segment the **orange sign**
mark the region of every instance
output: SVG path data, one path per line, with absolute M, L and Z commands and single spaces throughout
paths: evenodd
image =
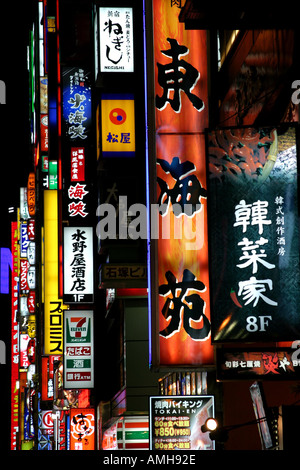
M 27 199 L 29 214 L 32 218 L 35 214 L 35 175 L 34 173 L 30 173 L 28 178 L 27 191 Z
M 178 18 L 180 10 L 164 0 L 153 0 L 154 33 L 155 99 L 157 202 L 160 207 L 159 224 L 159 235 L 157 241 L 158 268 L 156 277 L 158 300 L 155 310 L 159 318 L 155 320 L 153 358 L 156 365 L 207 365 L 213 363 L 213 349 L 211 344 L 208 257 L 205 139 L 204 130 L 208 125 L 207 56 L 206 31 L 196 30 L 186 30 Z
M 70 450 L 95 450 L 95 414 L 93 409 L 83 409 L 71 409 L 70 414 Z

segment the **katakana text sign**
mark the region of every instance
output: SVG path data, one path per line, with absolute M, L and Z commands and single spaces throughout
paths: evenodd
M 217 372 L 217 380 L 238 380 L 242 379 L 249 380 L 253 379 L 274 380 L 295 380 L 299 379 L 300 373 L 299 344 L 298 347 L 284 348 L 272 348 L 259 350 L 247 349 L 238 349 L 218 348 L 216 352 Z M 296 347 L 297 340 L 292 344 Z
M 287 129 L 261 128 L 227 129 L 208 132 L 207 145 L 209 172 L 209 221 L 211 254 L 210 259 L 213 338 L 214 342 L 239 341 L 283 341 L 296 339 L 300 336 L 299 295 L 299 243 L 297 169 L 297 156 L 295 128 L 291 127 Z
M 157 450 L 169 451 L 178 450 L 186 451 L 195 450 L 214 450 L 214 442 L 210 440 L 209 433 L 201 432 L 201 427 L 209 417 L 214 417 L 214 397 L 209 395 L 201 396 L 187 396 L 164 396 L 150 397 L 150 418 L 149 422 L 150 428 L 150 450 Z

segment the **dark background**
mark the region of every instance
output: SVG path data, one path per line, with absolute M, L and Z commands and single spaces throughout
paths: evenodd
M 25 2 L 3 2 L 1 6 L 0 53 L 0 80 L 4 81 L 6 86 L 6 103 L 0 106 L 0 240 L 0 247 L 10 248 L 10 223 L 13 218 L 8 212 L 10 206 L 19 207 L 19 187 L 27 184 L 28 172 L 31 167 L 32 159 L 30 152 L 30 131 L 28 113 L 29 106 L 28 99 L 27 48 L 29 34 L 29 27 L 32 21 L 32 1 Z M 8 450 L 10 443 L 10 331 L 11 302 L 9 294 L 0 294 L 0 339 L 6 343 L 6 364 L 0 364 L 0 392 L 1 414 L 0 437 L 0 450 Z

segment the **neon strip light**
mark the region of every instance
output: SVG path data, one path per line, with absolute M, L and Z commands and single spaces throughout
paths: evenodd
M 146 169 L 146 183 L 147 189 L 146 194 L 147 216 L 147 268 L 148 274 L 147 278 L 148 288 L 148 329 L 149 351 L 149 364 L 152 365 L 152 329 L 151 314 L 152 310 L 151 297 L 151 279 L 150 270 L 151 266 L 150 261 L 150 239 L 151 235 L 150 230 L 150 191 L 149 168 L 149 153 L 148 130 L 148 115 L 147 92 L 147 61 L 146 38 L 146 6 L 145 4 L 146 0 L 143 0 L 143 37 L 144 59 L 144 84 L 145 118 L 146 125 L 145 140 L 145 147 Z

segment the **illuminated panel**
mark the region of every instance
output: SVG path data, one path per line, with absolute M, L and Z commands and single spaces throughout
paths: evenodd
M 64 227 L 64 292 L 63 297 L 65 302 L 70 303 L 78 302 L 79 303 L 93 302 L 94 296 L 93 241 L 93 227 Z
M 95 450 L 95 413 L 94 409 L 86 408 L 80 409 L 70 409 L 70 450 Z
M 209 211 L 210 241 L 213 252 L 211 259 L 211 276 L 210 280 L 213 317 L 213 326 L 212 337 L 214 342 L 258 342 L 291 341 L 300 336 L 300 322 L 298 305 L 300 301 L 299 282 L 299 199 L 296 128 L 292 125 L 286 126 L 255 128 L 251 127 L 219 129 L 208 132 L 207 139 L 207 147 L 209 166 Z
M 133 36 L 133 13 L 132 8 L 128 8 L 100 7 L 99 22 L 100 50 L 100 56 L 101 72 L 134 72 Z
M 102 157 L 134 157 L 135 153 L 135 123 L 134 102 L 133 95 L 129 94 L 103 94 L 101 102 L 101 114 L 102 136 Z
M 17 319 L 18 307 L 19 303 L 18 290 L 19 270 L 18 265 L 19 255 L 18 222 L 11 222 L 11 241 L 12 263 L 11 288 L 11 429 L 10 450 L 16 450 L 17 444 L 16 438 L 19 424 L 18 415 L 19 417 L 19 390 L 17 384 L 19 377 L 19 328 Z
M 9 292 L 9 272 L 11 268 L 12 270 L 12 254 L 10 249 L 8 248 L 0 248 L 0 257 L 1 261 L 0 268 L 1 266 L 0 287 L 0 293 L 3 294 L 8 294 Z
M 33 217 L 35 214 L 35 175 L 34 173 L 30 173 L 28 178 L 27 189 L 27 197 L 28 209 L 30 217 Z
M 93 311 L 79 310 L 70 310 L 64 314 L 64 335 L 65 339 L 64 368 L 64 387 L 73 389 L 82 388 L 93 388 L 94 384 L 94 354 L 93 339 L 94 335 L 93 326 Z
M 214 396 L 209 395 L 177 396 L 169 396 L 150 396 L 149 409 L 149 419 L 150 449 L 155 451 L 168 449 L 168 451 L 179 450 L 185 451 L 196 450 L 214 450 L 215 446 L 214 441 L 210 439 L 209 433 L 201 431 L 201 423 L 205 423 L 209 417 L 213 418 L 215 415 L 215 409 Z
M 91 102 L 90 72 L 82 67 L 62 67 L 62 91 L 61 102 L 63 114 L 62 127 L 66 137 L 73 145 L 78 143 L 83 144 L 89 135 L 92 127 L 91 120 L 92 113 Z
M 207 219 L 205 140 L 204 130 L 208 125 L 207 58 L 206 31 L 185 30 L 178 18 L 180 10 L 170 2 L 155 0 L 153 4 L 153 25 L 155 77 L 155 126 L 156 168 L 150 169 L 157 181 L 156 194 L 152 201 L 162 207 L 158 216 L 158 233 L 156 247 L 151 256 L 152 281 L 151 288 L 151 312 L 157 312 L 152 318 L 152 365 L 207 365 L 213 363 L 213 349 L 211 345 L 211 334 L 209 288 Z M 156 220 L 152 219 L 151 229 Z
M 67 307 L 63 305 L 63 301 L 58 297 L 58 219 L 57 190 L 45 190 L 44 193 L 44 303 L 45 307 L 44 318 L 44 355 L 53 354 L 63 354 L 63 309 Z

